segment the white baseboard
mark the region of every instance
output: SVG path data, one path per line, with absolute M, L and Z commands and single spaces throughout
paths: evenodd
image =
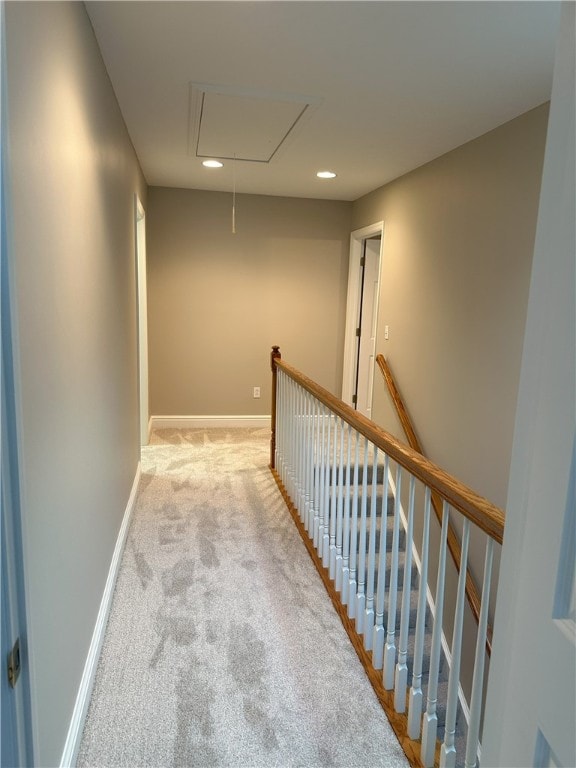
M 78 692 L 59 768 L 71 768 L 75 766 L 96 673 L 97 667 L 114 591 L 116 581 L 137 493 L 142 468 L 138 462 L 136 473 L 115 546 L 98 614 Z
M 227 428 L 236 428 L 240 427 L 249 428 L 263 428 L 270 427 L 270 422 L 271 418 L 269 415 L 241 416 L 228 416 L 213 415 L 209 416 L 152 416 L 150 419 L 150 430 L 157 429 L 171 428 L 175 429 L 208 428 L 220 427 Z

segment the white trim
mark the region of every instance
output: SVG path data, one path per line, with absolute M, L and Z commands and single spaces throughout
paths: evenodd
M 346 316 L 342 389 L 342 400 L 352 407 L 352 398 L 354 393 L 356 332 L 359 310 L 360 286 L 360 262 L 362 255 L 362 244 L 365 239 L 381 234 L 384 241 L 384 222 L 380 221 L 352 232 L 350 238 L 350 250 Z M 382 246 L 381 244 L 380 261 L 380 270 L 382 258 Z
M 135 249 L 136 271 L 137 305 L 138 351 L 140 438 L 140 445 L 146 445 L 148 441 L 148 436 L 146 432 L 146 427 L 149 417 L 149 383 L 148 338 L 147 283 L 146 260 L 146 227 L 145 212 L 139 197 L 135 193 Z
M 270 427 L 271 421 L 270 415 L 232 415 L 228 416 L 216 415 L 210 415 L 208 416 L 152 416 L 150 419 L 150 431 L 154 429 L 171 428 L 175 429 L 208 428 L 218 427 L 229 428 L 263 428 Z
M 96 673 L 98 663 L 121 560 L 134 507 L 141 474 L 141 466 L 138 462 L 136 473 L 115 546 L 104 590 L 79 688 L 60 763 L 60 768 L 68 768 L 75 766 Z

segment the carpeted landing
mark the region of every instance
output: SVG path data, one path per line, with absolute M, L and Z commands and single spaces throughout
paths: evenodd
M 141 483 L 119 575 L 77 763 L 79 767 L 162 766 L 288 767 L 341 766 L 348 768 L 404 767 L 408 764 L 298 534 L 268 468 L 269 431 L 260 429 L 157 430 L 143 453 Z

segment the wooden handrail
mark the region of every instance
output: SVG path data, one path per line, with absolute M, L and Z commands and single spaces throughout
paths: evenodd
M 388 363 L 382 354 L 377 354 L 376 361 L 384 378 L 397 413 L 411 448 L 412 448 L 424 457 L 424 452 L 417 436 L 407 409 L 395 381 Z M 465 589 L 468 602 L 477 623 L 479 622 L 481 600 L 480 595 L 469 569 L 467 567 Z M 449 525 L 447 537 L 448 548 L 459 573 L 461 568 L 461 550 L 460 543 L 453 527 Z M 441 524 L 442 516 L 442 500 L 434 490 L 431 495 L 431 500 L 437 519 Z M 492 628 L 488 625 L 486 646 L 488 653 L 491 654 Z
M 272 369 L 281 370 L 338 416 L 426 485 L 497 542 L 502 543 L 504 527 L 504 514 L 502 510 L 469 488 L 419 453 L 399 441 L 390 434 L 356 411 L 315 382 L 282 360 L 279 354 L 272 358 Z M 271 427 L 275 435 L 275 423 Z
M 388 364 L 382 354 L 376 355 L 376 361 L 382 373 L 388 387 L 394 405 L 410 445 L 415 450 L 420 454 L 425 455 L 415 431 L 403 400 L 397 387 Z

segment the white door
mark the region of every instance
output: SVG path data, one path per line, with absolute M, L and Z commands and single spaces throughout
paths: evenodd
M 371 419 L 375 359 L 376 353 L 376 335 L 378 312 L 379 282 L 380 268 L 381 236 L 364 240 L 364 254 L 359 323 L 358 324 L 359 332 L 356 385 L 356 410 Z
M 523 766 L 574 768 L 576 764 L 576 617 L 575 613 L 576 495 L 576 317 L 575 152 L 575 4 L 564 3 L 552 94 L 516 420 L 506 520 L 482 752 L 482 766 Z
M 382 221 L 351 232 L 351 238 L 343 367 L 342 400 L 370 417 L 372 401 L 373 374 L 376 349 L 376 330 L 378 307 L 380 264 L 384 226 Z M 363 397 L 363 405 L 358 403 L 359 378 Z M 363 262 L 365 254 L 368 258 L 364 267 Z

